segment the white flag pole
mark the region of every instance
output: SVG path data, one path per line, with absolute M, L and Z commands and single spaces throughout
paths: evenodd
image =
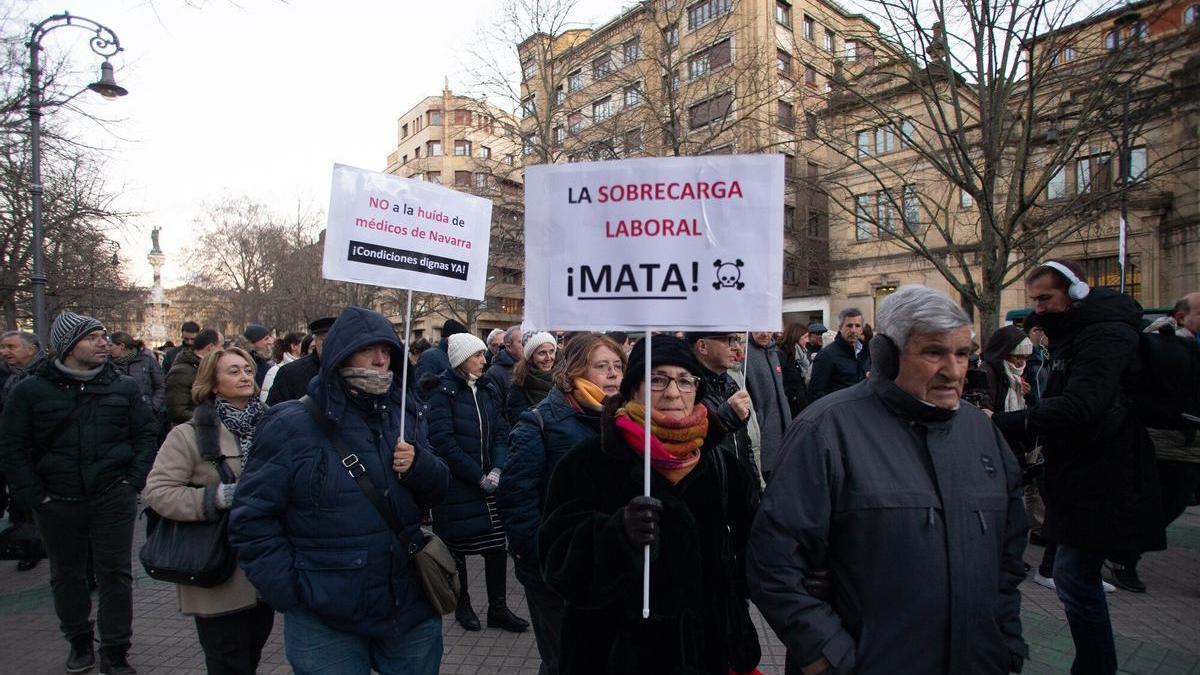
M 407 293 L 403 347 L 402 382 L 402 395 L 400 415 L 400 441 L 404 440 L 406 402 L 407 392 L 407 375 L 409 364 L 409 352 L 411 313 L 412 290 L 408 288 Z
M 650 381 L 652 368 L 651 363 L 651 340 L 652 332 L 648 327 L 645 332 L 644 397 L 644 461 L 643 472 L 645 496 L 650 496 L 651 472 L 651 390 Z M 650 615 L 650 580 L 651 546 L 647 544 L 644 548 L 643 595 L 643 605 L 642 614 L 644 619 L 648 619 Z
M 1125 294 L 1126 288 L 1126 269 L 1127 247 L 1127 223 L 1124 217 L 1121 217 L 1119 221 L 1119 238 L 1118 236 L 1119 251 L 1118 260 L 1120 268 L 1120 292 Z
M 743 351 L 742 370 L 742 390 L 748 390 L 748 380 L 747 376 L 748 372 L 748 355 L 750 347 L 750 339 L 751 331 L 747 329 L 744 335 Z

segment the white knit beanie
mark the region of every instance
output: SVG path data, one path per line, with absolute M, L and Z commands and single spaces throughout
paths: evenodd
M 458 368 L 466 359 L 479 352 L 487 350 L 486 344 L 478 337 L 469 333 L 460 333 L 449 336 L 447 350 L 450 364 L 452 368 Z
M 1030 340 L 1026 337 L 1014 347 L 1010 354 L 1020 356 L 1028 356 L 1033 354 L 1033 346 Z
M 553 344 L 557 346 L 555 337 L 551 333 L 545 332 L 538 332 L 531 335 L 524 344 L 523 351 L 524 357 L 527 361 L 532 357 L 533 353 L 541 346 L 545 344 Z

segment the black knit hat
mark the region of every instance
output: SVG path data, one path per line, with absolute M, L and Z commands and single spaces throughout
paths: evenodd
M 447 319 L 443 324 L 440 337 L 447 338 L 452 335 L 469 332 L 465 326 L 459 322 L 453 319 Z
M 702 400 L 704 393 L 703 368 L 686 342 L 670 335 L 656 335 L 652 337 L 651 350 L 651 368 L 663 365 L 672 365 L 684 368 L 701 379 L 696 394 L 697 405 Z M 645 338 L 635 343 L 630 353 L 628 363 L 620 388 L 621 399 L 628 401 L 644 378 L 645 362 Z
M 316 335 L 326 333 L 329 331 L 336 320 L 336 317 L 323 317 L 311 321 L 307 326 L 310 333 Z
M 71 353 L 75 345 L 87 335 L 96 330 L 104 330 L 104 327 L 100 321 L 90 316 L 64 311 L 54 320 L 51 330 L 50 341 L 53 349 L 60 359 Z
M 259 324 L 249 324 L 244 330 L 243 335 L 250 343 L 255 343 L 269 335 L 270 331 L 266 327 Z

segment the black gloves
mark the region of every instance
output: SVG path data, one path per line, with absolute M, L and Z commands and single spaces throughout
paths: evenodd
M 655 498 L 647 496 L 637 496 L 632 499 L 621 510 L 623 527 L 626 538 L 635 546 L 653 545 L 657 541 L 662 507 L 662 502 Z

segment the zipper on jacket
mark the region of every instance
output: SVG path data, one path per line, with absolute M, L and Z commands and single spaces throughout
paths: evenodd
M 988 530 L 987 523 L 982 511 L 978 510 L 974 512 L 976 513 L 980 524 L 981 530 L 983 534 L 987 534 Z
M 477 397 L 477 387 L 469 387 L 471 391 L 476 412 L 479 431 L 480 443 L 480 463 L 482 468 L 484 461 L 484 450 L 487 446 L 487 440 L 484 436 L 482 416 Z
M 934 507 L 930 506 L 927 510 L 927 521 L 926 523 L 927 527 L 933 527 L 935 524 L 935 511 Z

